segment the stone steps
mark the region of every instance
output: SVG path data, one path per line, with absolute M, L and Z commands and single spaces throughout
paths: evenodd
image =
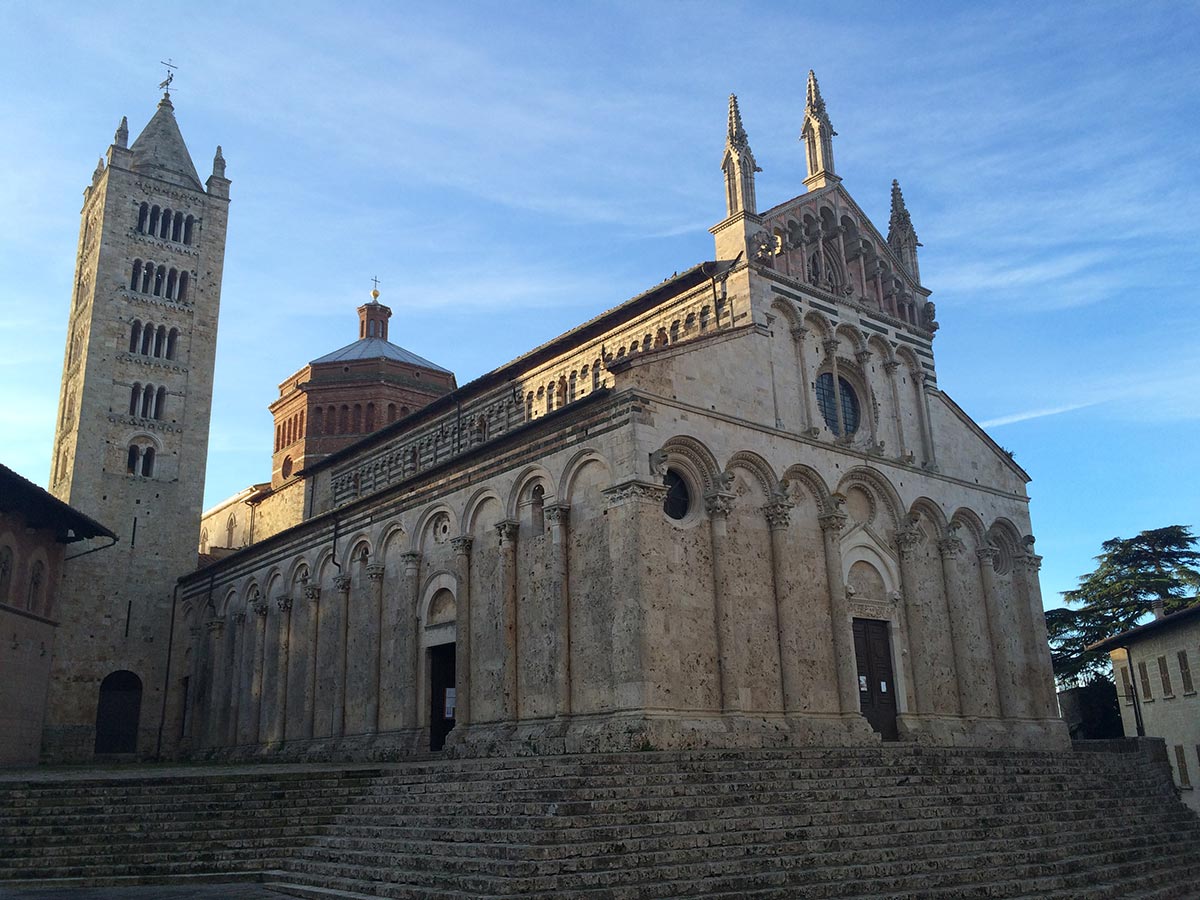
M 271 766 L 79 778 L 62 775 L 22 782 L 0 779 L 0 887 L 54 877 L 89 884 L 260 874 L 302 897 L 445 898 L 531 896 L 612 899 L 672 897 L 952 898 L 1108 896 L 1086 890 L 1128 890 L 1147 900 L 1159 900 L 1195 883 L 1200 867 L 1200 821 L 1183 807 L 1142 753 L 1036 754 L 898 747 L 778 751 L 713 751 L 430 761 L 347 770 Z

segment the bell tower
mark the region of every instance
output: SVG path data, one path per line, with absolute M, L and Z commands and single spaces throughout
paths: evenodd
M 124 117 L 84 192 L 50 481 L 51 493 L 113 528 L 119 539 L 113 550 L 68 561 L 60 594 L 63 619 L 56 640 L 43 737 L 44 760 L 87 760 L 98 754 L 154 755 L 160 737 L 174 579 L 194 568 L 205 473 L 229 193 L 221 147 L 216 149 L 211 175 L 202 183 L 181 135 L 168 91 L 132 146 Z M 105 685 L 118 685 L 121 698 L 105 697 Z M 107 721 L 114 709 L 123 710 L 121 721 Z

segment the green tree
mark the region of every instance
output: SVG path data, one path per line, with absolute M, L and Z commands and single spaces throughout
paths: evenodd
M 1197 539 L 1188 526 L 1173 525 L 1143 532 L 1129 539 L 1114 538 L 1104 542 L 1095 571 L 1082 576 L 1078 588 L 1062 593 L 1067 606 L 1046 611 L 1046 619 L 1055 675 L 1061 683 L 1074 685 L 1106 673 L 1107 654 L 1086 651 L 1087 646 L 1134 627 L 1151 612 L 1159 600 L 1168 614 L 1192 605 L 1200 582 L 1200 553 L 1194 549 Z

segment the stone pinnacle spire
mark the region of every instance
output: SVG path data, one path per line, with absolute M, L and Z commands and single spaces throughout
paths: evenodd
M 832 139 L 836 134 L 832 127 L 814 71 L 809 70 L 805 110 L 801 138 L 806 147 L 807 176 L 804 183 L 811 190 L 818 190 L 841 181 L 835 173 L 833 161 Z
M 727 137 L 722 167 L 725 174 L 727 201 L 727 215 L 731 216 L 738 212 L 756 213 L 754 173 L 762 170 L 757 165 L 750 147 L 747 134 L 743 126 L 736 95 L 731 94 L 729 98 Z
M 155 113 L 130 148 L 133 155 L 131 168 L 135 172 L 152 176 L 166 182 L 193 189 L 202 189 L 197 173 L 177 124 L 169 95 L 164 94 Z
M 730 144 L 742 146 L 747 145 L 747 135 L 743 125 L 736 95 L 731 93 L 729 97 L 728 128 L 727 139 Z
M 114 136 L 114 143 L 121 148 L 127 148 L 129 132 L 127 118 L 123 115 Z
M 917 248 L 921 246 L 914 229 L 909 212 L 906 206 L 898 180 L 893 180 L 891 191 L 891 212 L 887 237 L 888 244 L 899 257 L 913 278 L 919 282 L 919 271 L 917 259 Z

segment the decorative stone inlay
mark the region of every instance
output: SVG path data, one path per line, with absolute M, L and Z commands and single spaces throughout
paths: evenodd
M 344 574 L 340 574 L 333 577 L 334 589 L 341 593 L 348 593 L 351 586 L 351 576 Z
M 282 596 L 276 599 L 277 606 L 281 613 L 291 612 L 293 601 L 291 596 Z
M 384 578 L 385 568 L 384 564 L 375 563 L 366 566 L 366 574 L 369 580 L 373 582 L 380 582 Z

